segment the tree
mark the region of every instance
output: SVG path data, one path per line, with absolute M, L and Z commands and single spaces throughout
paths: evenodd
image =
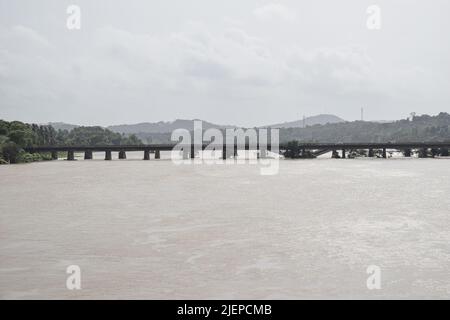
M 5 143 L 2 147 L 2 148 L 1 152 L 4 159 L 10 163 L 15 163 L 17 162 L 17 158 L 21 149 L 16 143 L 10 141 L 10 142 Z

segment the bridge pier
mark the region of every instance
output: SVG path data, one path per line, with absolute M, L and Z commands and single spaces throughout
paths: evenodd
M 420 158 L 435 156 L 449 157 L 450 142 L 433 142 L 399 143 L 387 142 L 385 143 L 332 143 L 328 144 L 312 143 L 296 144 L 295 151 L 295 158 L 306 158 L 315 157 L 328 152 L 332 152 L 332 158 L 345 158 L 367 154 L 370 157 L 377 157 L 388 158 L 393 150 L 401 151 L 405 157 L 410 157 L 418 153 Z M 108 145 L 92 147 L 88 145 L 82 146 L 57 146 L 25 147 L 24 150 L 30 153 L 45 153 L 53 159 L 57 159 L 60 152 L 63 153 L 63 158 L 69 160 L 76 160 L 75 155 L 76 152 L 83 153 L 86 160 L 93 159 L 93 150 L 101 151 L 105 151 L 105 160 L 112 160 L 112 152 L 119 152 L 118 159 L 126 159 L 126 151 L 144 151 L 144 160 L 151 160 L 151 153 L 155 153 L 155 159 L 159 159 L 161 150 L 170 150 L 178 146 L 175 144 L 149 144 L 147 145 Z M 258 146 L 256 150 L 251 144 L 240 145 L 233 144 L 229 145 L 220 145 L 215 148 L 218 152 L 222 149 L 222 159 L 226 160 L 232 157 L 238 158 L 240 149 L 248 154 L 247 150 L 256 152 L 258 159 L 269 157 L 268 152 L 270 152 L 271 146 Z M 184 159 L 195 158 L 195 154 L 196 148 L 190 145 L 182 145 L 180 151 Z M 286 154 L 290 150 L 291 146 L 283 143 L 277 151 Z M 202 149 L 210 146 L 203 143 Z
M 75 160 L 74 153 L 74 151 L 68 151 L 67 154 L 67 160 L 71 161 Z
M 439 149 L 435 148 L 431 148 L 431 157 L 433 157 L 433 158 L 439 155 L 440 151 L 439 153 Z
M 411 157 L 411 149 L 404 149 L 404 156 L 407 157 Z
M 84 158 L 85 160 L 89 160 L 93 159 L 93 155 L 92 151 L 85 151 Z
M 143 160 L 150 160 L 150 150 L 144 150 L 144 156 Z

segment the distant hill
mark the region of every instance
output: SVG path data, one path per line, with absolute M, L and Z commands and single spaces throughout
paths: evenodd
M 337 116 L 329 115 L 320 115 L 304 119 L 307 127 L 303 128 L 303 120 L 282 123 L 268 126 L 274 128 L 280 128 L 280 142 L 285 142 L 295 140 L 306 142 L 325 142 L 329 143 L 352 142 L 385 142 L 390 141 L 394 142 L 423 141 L 450 141 L 450 115 L 443 112 L 435 116 L 423 115 L 396 121 L 345 121 Z M 127 137 L 133 134 L 144 143 L 171 143 L 171 133 L 176 129 L 182 128 L 192 131 L 194 120 L 185 120 L 179 119 L 171 122 L 144 123 L 127 125 L 109 126 L 109 130 Z M 222 130 L 229 128 L 237 128 L 233 126 L 225 126 L 203 121 L 203 129 L 216 128 Z M 50 123 L 54 128 L 70 130 L 80 126 L 61 123 Z
M 51 122 L 47 124 L 52 127 L 56 130 L 65 130 L 70 131 L 75 128 L 79 127 L 79 125 L 67 124 L 68 123 L 58 122 Z
M 341 118 L 337 116 L 329 114 L 322 114 L 318 115 L 305 118 L 305 120 L 299 120 L 270 125 L 264 127 L 277 128 L 302 128 L 305 126 L 311 126 L 319 124 L 320 125 L 339 123 L 345 122 L 346 121 Z
M 145 123 L 119 125 L 109 126 L 108 129 L 114 132 L 129 134 L 153 134 L 170 133 L 177 129 L 186 129 L 192 132 L 194 125 L 194 120 L 177 119 L 177 120 L 169 122 L 164 122 L 162 121 L 154 123 L 145 122 Z M 202 125 L 204 130 L 211 128 L 225 129 L 226 128 L 235 128 L 235 126 L 219 125 L 211 123 L 206 121 L 202 121 Z
M 134 124 L 113 125 L 106 128 L 114 132 L 124 134 L 138 134 L 142 135 L 155 134 L 164 134 L 173 132 L 176 129 L 185 129 L 192 131 L 195 120 L 178 119 L 174 121 L 146 122 Z M 320 114 L 322 115 L 312 116 L 305 119 L 306 126 L 312 126 L 318 124 L 325 125 L 323 124 L 328 124 L 345 122 L 346 121 L 334 115 Z M 304 124 L 303 120 L 298 120 L 296 121 L 286 122 L 278 124 L 269 125 L 263 127 L 282 128 L 302 128 Z M 61 122 L 51 122 L 47 124 L 58 130 L 67 130 L 69 131 L 80 126 Z M 237 126 L 231 125 L 220 125 L 205 121 L 202 121 L 202 125 L 204 130 L 212 128 L 222 129 L 231 128 L 237 128 Z
M 406 142 L 429 141 L 450 141 L 450 114 L 442 112 L 434 116 L 426 115 L 416 116 L 411 119 L 405 119 L 392 122 L 357 121 L 309 126 L 305 128 L 284 128 L 280 130 L 280 141 L 284 142 L 296 140 L 304 142 L 346 143 L 355 142 Z

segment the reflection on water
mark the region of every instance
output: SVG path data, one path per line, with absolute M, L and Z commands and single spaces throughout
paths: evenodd
M 175 165 L 168 161 L 60 161 L 0 167 L 2 189 L 0 194 L 0 298 L 324 298 L 410 298 L 427 297 L 450 298 L 450 232 L 450 169 L 448 159 L 378 159 L 344 160 L 320 159 L 316 160 L 281 161 L 279 175 L 261 176 L 257 165 Z M 66 267 L 72 264 L 80 265 L 82 272 L 82 291 L 66 290 Z M 382 290 L 368 290 L 366 286 L 366 268 L 370 265 L 381 266 Z M 127 153 L 128 159 L 142 159 L 142 153 Z M 103 159 L 104 155 L 98 152 L 95 159 Z

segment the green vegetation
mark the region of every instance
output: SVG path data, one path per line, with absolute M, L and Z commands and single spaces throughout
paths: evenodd
M 63 145 L 86 145 L 90 146 L 103 145 L 130 145 L 142 144 L 141 140 L 134 135 L 127 135 L 113 132 L 107 129 L 97 126 L 92 127 L 78 127 L 73 129 L 69 131 L 65 130 L 59 130 L 58 132 L 61 136 L 61 141 L 58 141 L 58 144 Z
M 435 116 L 424 115 L 420 116 L 416 116 L 412 119 L 405 119 L 387 123 L 383 123 L 364 121 L 358 121 L 311 125 L 304 128 L 296 127 L 280 129 L 280 143 L 285 143 L 296 140 L 302 142 L 336 143 L 367 142 L 410 142 L 433 141 L 450 141 L 450 114 L 443 112 Z M 174 143 L 171 140 L 171 133 L 147 132 L 137 132 L 136 134 L 140 139 L 146 143 Z M 223 133 L 225 129 L 220 129 Z
M 450 141 L 450 114 L 446 113 L 441 113 L 436 116 L 423 115 L 414 117 L 410 120 L 405 119 L 390 123 L 382 123 L 358 121 L 321 125 L 308 126 L 305 128 L 292 128 L 280 129 L 280 142 L 287 142 L 287 149 L 284 155 L 287 158 L 307 158 L 311 155 L 302 152 L 299 147 L 301 142 L 325 143 L 349 143 L 356 142 L 360 143 L 369 142 L 375 143 L 380 142 L 446 142 Z M 420 157 L 448 156 L 448 150 L 444 148 L 442 149 L 420 150 L 416 151 Z M 364 156 L 368 156 L 367 150 L 347 150 L 347 157 L 352 158 Z M 372 150 L 372 156 L 377 157 L 382 157 L 382 150 Z M 411 149 L 401 150 L 405 155 L 409 156 L 413 153 Z M 338 153 L 334 152 L 334 157 L 339 157 Z
M 359 121 L 320 125 L 308 126 L 305 128 L 288 128 L 280 130 L 280 142 L 286 142 L 296 140 L 304 142 L 346 143 L 357 142 L 410 142 L 433 141 L 450 141 L 450 114 L 443 112 L 435 116 L 424 115 L 420 116 L 416 116 L 410 120 L 406 119 L 397 121 L 390 123 L 382 123 Z
M 135 135 L 125 135 L 113 132 L 107 129 L 100 127 L 78 127 L 70 131 L 64 130 L 60 130 L 56 131 L 53 127 L 45 125 L 28 124 L 17 121 L 8 122 L 0 119 L 0 164 L 13 163 L 22 163 L 46 160 L 51 160 L 51 155 L 46 153 L 38 154 L 30 154 L 24 151 L 24 147 L 39 146 L 78 145 L 86 145 L 90 146 L 101 145 L 112 145 L 141 144 L 141 142 Z
M 290 142 L 285 155 L 289 158 L 305 158 L 314 156 L 308 151 L 301 150 L 299 144 L 306 142 L 332 143 L 371 142 L 407 142 L 438 141 L 445 142 L 450 141 L 450 114 L 443 112 L 435 116 L 424 115 L 388 123 L 358 121 L 308 126 L 304 128 L 280 128 L 280 143 Z M 103 145 L 109 145 L 142 144 L 141 140 L 135 135 L 120 134 L 101 127 L 76 127 L 70 130 L 55 130 L 52 126 L 44 125 L 28 124 L 17 121 L 7 122 L 0 119 L 0 164 L 49 160 L 52 156 L 48 154 L 28 154 L 22 149 L 31 146 L 86 145 L 90 146 Z M 171 133 L 149 133 L 144 136 L 138 135 L 148 143 L 174 143 L 170 139 Z M 448 155 L 448 150 L 425 150 L 419 151 L 419 156 L 425 157 L 439 155 Z M 364 156 L 366 151 L 356 150 L 349 150 L 348 157 Z M 380 150 L 373 150 L 373 155 L 377 157 L 381 156 Z M 406 154 L 410 154 L 412 150 L 402 150 Z

